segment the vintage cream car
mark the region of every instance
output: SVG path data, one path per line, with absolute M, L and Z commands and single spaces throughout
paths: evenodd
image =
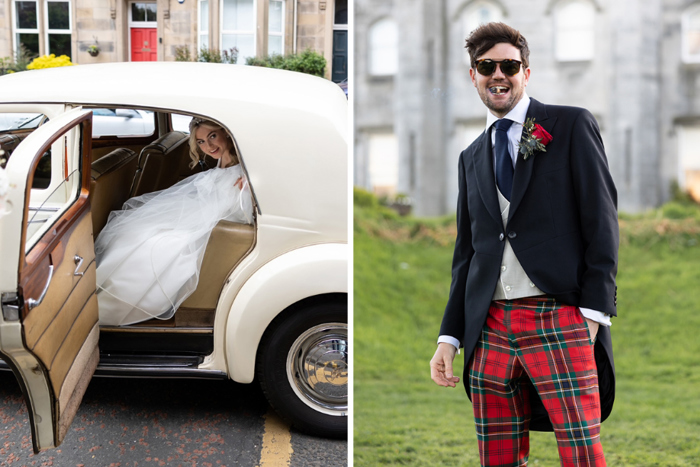
M 16 375 L 28 403 L 35 452 L 61 444 L 92 375 L 229 379 L 246 384 L 258 379 L 273 408 L 302 431 L 343 438 L 347 432 L 348 333 L 347 328 L 348 262 L 347 101 L 342 91 L 332 82 L 298 73 L 241 66 L 200 63 L 113 63 L 23 72 L 0 77 L 0 114 L 18 114 L 42 120 L 36 127 L 0 131 L 0 144 L 10 185 L 0 223 L 0 290 L 3 310 L 0 316 L 0 356 Z M 219 221 L 205 251 L 198 288 L 169 320 L 153 320 L 129 326 L 99 326 L 96 293 L 94 239 L 105 224 L 110 211 L 119 209 L 130 197 L 166 188 L 194 173 L 189 167 L 188 134 L 180 130 L 193 115 L 217 121 L 229 132 L 251 186 L 255 208 L 254 225 Z M 131 115 L 154 119 L 139 132 L 126 124 L 124 134 L 92 134 L 93 115 Z

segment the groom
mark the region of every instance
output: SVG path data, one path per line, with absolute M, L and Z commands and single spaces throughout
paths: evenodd
M 452 363 L 459 346 L 465 349 L 465 386 L 473 404 L 481 462 L 485 466 L 526 466 L 529 453 L 529 430 L 554 430 L 563 466 L 606 466 L 600 439 L 600 423 L 611 413 L 614 396 L 614 371 L 609 327 L 611 316 L 616 316 L 616 285 L 618 234 L 615 191 L 596 120 L 586 109 L 541 104 L 524 93 L 530 77 L 528 42 L 518 31 L 502 23 L 489 23 L 474 30 L 466 42 L 471 61 L 470 77 L 488 111 L 486 131 L 461 153 L 459 164 L 458 232 L 453 259 L 451 291 L 441 326 L 438 348 L 431 362 L 431 378 L 439 385 L 453 388 L 460 379 L 453 374 Z

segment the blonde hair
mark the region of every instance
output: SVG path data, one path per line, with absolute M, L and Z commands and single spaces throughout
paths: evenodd
M 230 138 L 226 129 L 220 125 L 212 121 L 197 117 L 193 117 L 189 125 L 190 134 L 189 139 L 190 157 L 192 161 L 189 165 L 190 169 L 192 169 L 203 160 L 206 156 L 197 143 L 197 139 L 195 133 L 200 126 L 205 126 L 214 130 L 224 130 Z M 235 163 L 238 163 L 238 157 L 232 141 L 231 142 L 231 147 L 229 151 L 232 158 Z

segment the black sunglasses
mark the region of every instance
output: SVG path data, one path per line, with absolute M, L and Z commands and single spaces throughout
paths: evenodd
M 498 61 L 489 59 L 480 59 L 475 62 L 477 72 L 484 76 L 491 76 L 495 71 L 498 64 L 503 73 L 509 76 L 515 76 L 520 71 L 521 61 L 509 59 L 506 59 Z

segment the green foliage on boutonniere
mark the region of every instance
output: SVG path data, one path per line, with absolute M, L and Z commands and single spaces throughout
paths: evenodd
M 523 159 L 526 160 L 537 152 L 546 152 L 546 145 L 552 141 L 552 136 L 540 125 L 535 123 L 535 118 L 528 118 L 523 125 L 524 129 L 524 133 L 519 145 L 519 152 L 523 155 Z

